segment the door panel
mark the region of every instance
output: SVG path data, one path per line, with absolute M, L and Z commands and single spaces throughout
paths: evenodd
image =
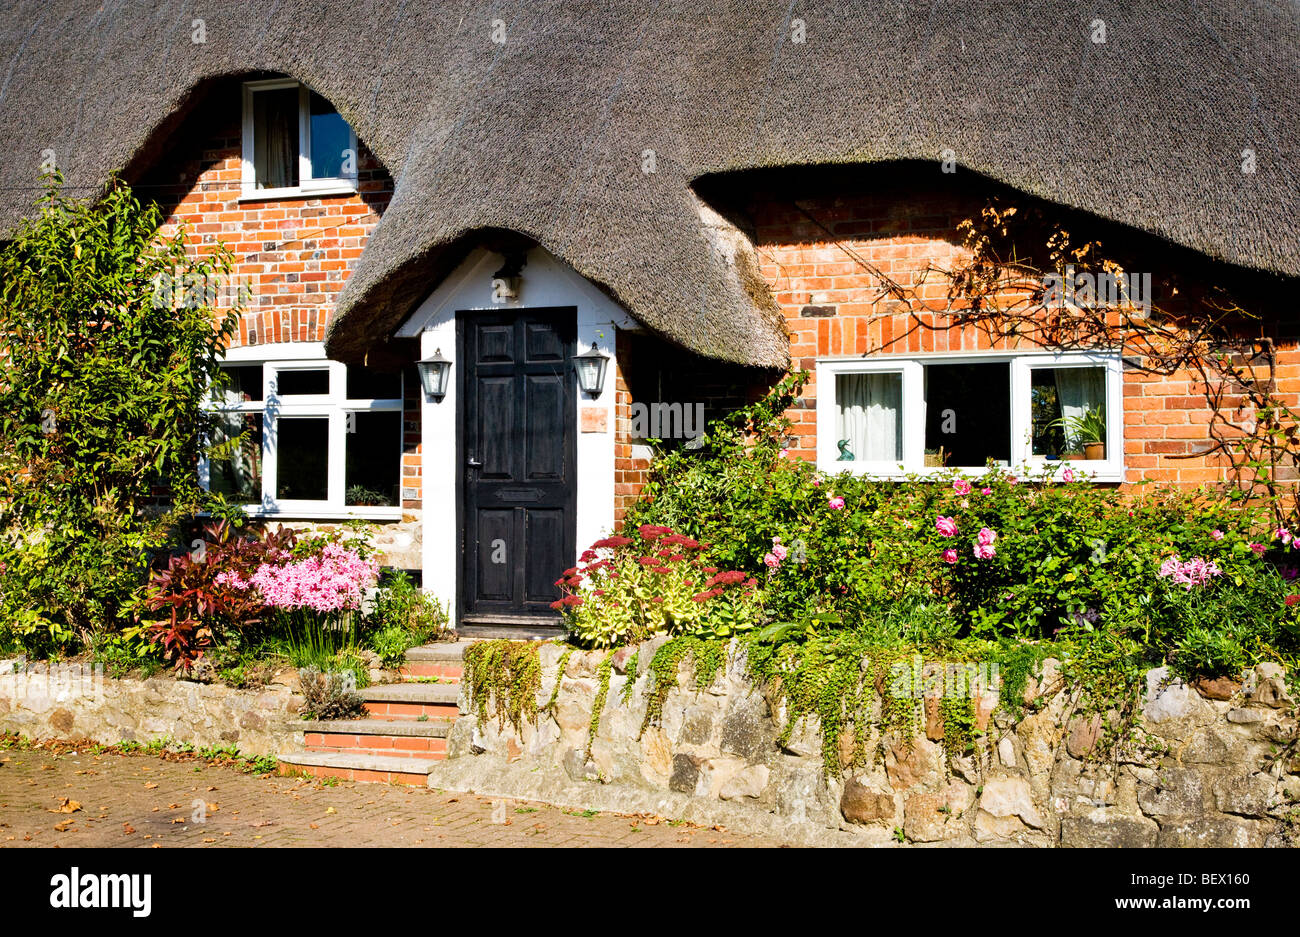
M 576 309 L 545 309 L 508 313 L 465 312 L 458 315 L 459 359 L 467 363 L 459 375 L 460 435 L 461 598 L 461 617 L 485 623 L 494 616 L 557 619 L 550 605 L 560 594 L 554 582 L 575 557 L 576 436 L 576 373 L 572 359 L 575 352 Z

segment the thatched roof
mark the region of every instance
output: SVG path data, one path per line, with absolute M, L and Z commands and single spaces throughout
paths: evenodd
M 298 77 L 333 101 L 396 178 L 395 196 L 344 291 L 330 337 L 331 352 L 348 357 L 397 323 L 449 262 L 442 249 L 482 227 L 506 228 L 528 235 L 605 288 L 642 321 L 693 349 L 725 359 L 767 365 L 784 363 L 787 351 L 774 304 L 743 235 L 704 207 L 689 183 L 704 174 L 764 166 L 926 159 L 951 149 L 958 164 L 1032 194 L 1122 222 L 1237 265 L 1300 275 L 1300 12 L 1284 0 L 1136 0 L 1083 7 L 1069 0 L 797 0 L 600 0 L 220 0 L 106 0 L 98 8 L 78 0 L 8 0 L 0 37 L 0 224 L 29 210 L 41 150 L 53 148 L 71 184 L 95 186 L 174 123 L 192 90 L 210 77 L 270 70 Z M 192 43 L 193 18 L 205 20 L 206 44 Z M 806 42 L 792 43 L 793 17 L 803 21 Z M 656 173 L 642 172 L 644 150 L 654 150 Z M 504 22 L 505 43 L 492 42 L 493 19 Z M 1105 43 L 1094 42 L 1096 17 L 1105 20 Z M 1254 152 L 1254 173 L 1241 171 L 1247 148 Z

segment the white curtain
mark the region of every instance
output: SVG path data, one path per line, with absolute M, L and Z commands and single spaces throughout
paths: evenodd
M 901 422 L 902 375 L 892 373 L 839 374 L 836 389 L 840 415 L 838 442 L 847 440 L 846 446 L 840 447 L 841 454 L 846 448 L 855 461 L 900 461 L 902 457 Z
M 1104 368 L 1078 367 L 1076 368 L 1055 368 L 1055 376 L 1058 400 L 1062 416 L 1066 421 L 1067 427 L 1071 427 L 1074 419 L 1081 418 L 1088 409 L 1100 410 L 1104 409 L 1104 395 L 1105 389 Z

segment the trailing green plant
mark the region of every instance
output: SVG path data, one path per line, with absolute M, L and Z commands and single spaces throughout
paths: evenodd
M 613 661 L 613 652 L 606 655 L 597 668 L 598 689 L 593 703 L 585 755 L 590 760 L 592 747 L 599 729 L 600 718 L 603 712 L 608 695 L 612 673 Z
M 152 557 L 164 548 L 180 521 L 203 509 L 229 513 L 221 499 L 202 491 L 194 468 L 215 428 L 205 404 L 210 387 L 223 381 L 218 357 L 238 323 L 239 304 L 214 315 L 210 288 L 231 273 L 231 253 L 219 244 L 196 255 L 187 251 L 184 232 L 160 237 L 161 210 L 138 200 L 127 186 L 113 179 L 100 199 L 86 200 L 65 196 L 55 175 L 36 204 L 36 212 L 0 248 L 0 633 L 40 655 L 75 644 L 89 648 L 97 635 L 128 626 Z M 158 286 L 177 282 L 204 287 L 185 290 L 181 298 Z M 156 496 L 166 486 L 166 505 Z
M 671 639 L 660 646 L 652 656 L 647 668 L 652 680 L 648 688 L 647 708 L 641 728 L 641 733 L 661 719 L 663 707 L 669 693 L 678 686 L 678 671 L 681 664 L 688 659 L 693 663 L 695 686 L 702 689 L 712 684 L 725 662 L 729 640 L 701 637 L 693 635 L 682 635 Z
M 549 698 L 544 708 L 548 712 L 554 711 L 569 659 L 575 648 L 565 647 L 558 661 L 555 681 Z
M 499 727 L 504 728 L 507 719 L 521 733 L 526 722 L 535 724 L 538 714 L 537 696 L 541 682 L 541 668 L 538 642 L 499 639 L 472 643 L 464 651 L 464 679 L 468 685 L 473 706 L 481 724 L 487 720 L 490 710 L 497 716 Z
M 623 686 L 621 694 L 621 702 L 626 705 L 630 703 L 638 676 L 638 671 L 639 649 L 631 655 L 628 661 L 626 671 L 626 681 Z

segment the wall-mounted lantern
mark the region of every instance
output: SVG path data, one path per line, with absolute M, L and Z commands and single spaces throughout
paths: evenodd
M 452 362 L 444 357 L 439 347 L 432 356 L 417 362 L 421 381 L 424 391 L 428 397 L 435 401 L 441 401 L 445 395 Z
M 606 368 L 609 357 L 598 350 L 597 345 L 593 342 L 589 351 L 576 356 L 578 382 L 581 391 L 593 397 L 599 396 L 602 391 Z

